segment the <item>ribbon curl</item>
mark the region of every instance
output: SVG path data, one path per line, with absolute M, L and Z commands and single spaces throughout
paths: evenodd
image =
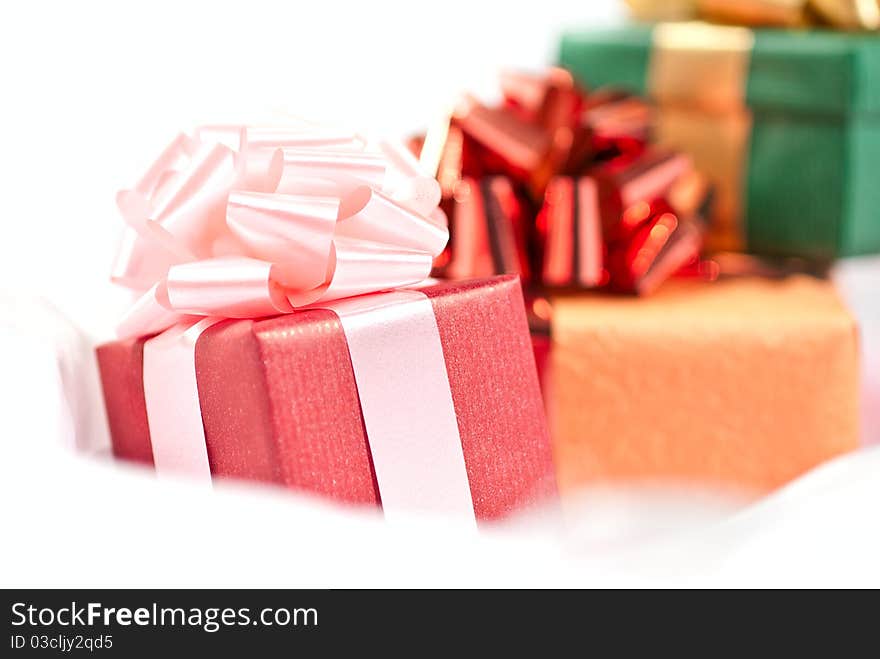
M 209 126 L 178 136 L 167 146 L 132 189 L 119 191 L 116 202 L 127 225 L 111 278 L 140 295 L 117 329 L 120 339 L 151 334 L 165 330 L 188 316 L 250 318 L 289 313 L 299 307 L 415 284 L 429 276 L 433 259 L 442 252 L 449 238 L 446 217 L 438 207 L 442 195 L 437 181 L 421 172 L 418 163 L 404 148 L 382 142 L 375 149 L 358 135 L 313 129 L 290 130 L 235 126 Z

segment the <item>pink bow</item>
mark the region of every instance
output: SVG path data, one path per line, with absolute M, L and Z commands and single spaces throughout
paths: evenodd
M 160 332 L 188 316 L 254 318 L 291 312 L 297 307 L 415 284 L 429 276 L 433 258 L 442 251 L 449 237 L 446 219 L 439 207 L 440 187 L 434 179 L 420 174 L 416 161 L 400 147 L 382 142 L 373 150 L 359 137 L 346 133 L 223 126 L 199 128 L 193 135 L 181 134 L 172 141 L 133 189 L 119 192 L 116 201 L 128 226 L 114 268 L 112 279 L 142 294 L 117 329 L 121 338 Z

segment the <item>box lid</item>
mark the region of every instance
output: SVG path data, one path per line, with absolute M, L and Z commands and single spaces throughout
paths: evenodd
M 880 113 L 880 39 L 877 35 L 848 33 L 825 30 L 802 30 L 754 29 L 754 44 L 749 63 L 746 101 L 750 107 L 822 114 Z M 648 94 L 647 76 L 655 26 L 648 24 L 634 24 L 620 28 L 571 31 L 563 34 L 559 52 L 559 63 L 570 70 L 583 82 L 593 87 L 609 85 L 622 86 L 642 94 Z

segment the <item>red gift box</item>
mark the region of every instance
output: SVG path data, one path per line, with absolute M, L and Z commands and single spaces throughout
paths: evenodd
M 337 316 L 330 310 L 312 309 L 267 319 L 222 321 L 203 332 L 195 345 L 195 368 L 209 464 L 213 477 L 231 477 L 268 482 L 350 503 L 379 504 L 380 494 L 346 339 Z M 493 520 L 556 495 L 556 486 L 550 446 L 518 277 L 506 276 L 459 283 L 442 283 L 419 289 L 429 298 L 437 322 L 476 518 Z M 143 386 L 144 338 L 107 343 L 97 349 L 115 455 L 151 464 L 152 455 Z

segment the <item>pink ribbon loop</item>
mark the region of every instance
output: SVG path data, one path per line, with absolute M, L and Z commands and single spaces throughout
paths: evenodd
M 163 331 L 188 315 L 235 318 L 265 316 L 291 312 L 300 306 L 419 283 L 428 276 L 433 258 L 443 250 L 449 234 L 438 208 L 439 190 L 435 181 L 421 173 L 402 149 L 382 143 L 375 150 L 356 134 L 305 127 L 293 129 L 272 129 L 237 126 L 209 126 L 176 137 L 132 189 L 119 192 L 116 202 L 128 226 L 114 266 L 113 279 L 142 295 L 117 329 L 123 338 Z

